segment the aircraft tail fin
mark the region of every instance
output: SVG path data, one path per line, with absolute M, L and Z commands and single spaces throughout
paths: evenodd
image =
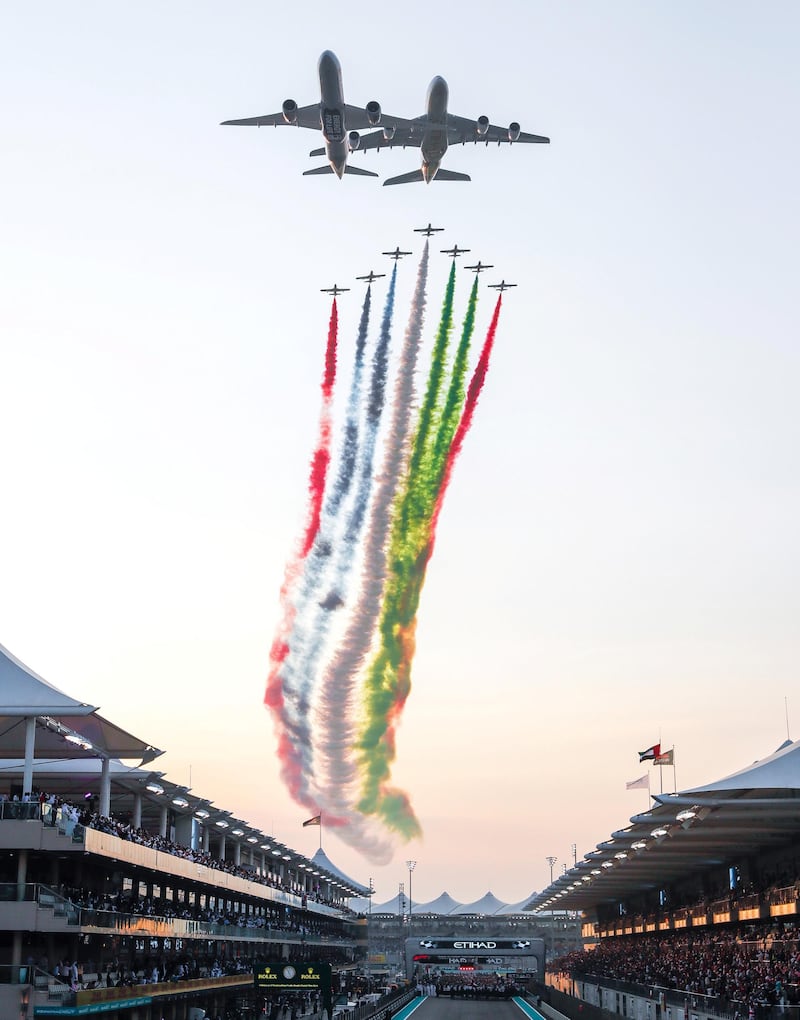
M 444 169 L 439 169 L 434 177 L 434 181 L 471 181 L 471 178 L 467 174 L 451 171 Z
M 345 174 L 373 177 L 378 177 L 377 173 L 349 165 L 345 165 L 344 170 Z M 304 176 L 313 175 L 332 174 L 335 172 L 329 164 L 302 172 Z
M 420 169 L 384 180 L 383 185 L 385 186 L 415 182 L 420 182 L 424 180 L 421 170 Z
M 372 171 L 366 170 L 362 168 L 346 164 L 344 170 L 345 174 L 349 174 L 373 177 L 378 177 L 378 174 Z
M 383 182 L 385 186 L 390 185 L 424 181 L 424 177 L 421 170 L 417 170 L 388 179 Z M 443 169 L 439 169 L 433 179 L 435 181 L 469 181 L 472 179 L 468 175 L 461 173 Z

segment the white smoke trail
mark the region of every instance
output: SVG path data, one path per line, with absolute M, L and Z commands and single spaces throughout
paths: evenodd
M 402 476 L 407 459 L 415 392 L 414 380 L 421 342 L 425 308 L 430 243 L 426 241 L 420 263 L 392 401 L 392 415 L 387 429 L 384 459 L 377 480 L 365 540 L 360 593 L 345 634 L 335 655 L 328 665 L 318 688 L 320 725 L 315 743 L 315 766 L 314 797 L 321 808 L 349 821 L 349 825 L 336 831 L 343 840 L 368 855 L 371 849 L 360 841 L 372 828 L 355 808 L 356 769 L 352 754 L 354 701 L 358 674 L 372 645 L 385 581 L 385 549 L 391 525 L 391 510 L 397 485 Z
M 349 472 L 346 483 L 340 471 L 330 504 L 338 511 L 344 499 L 336 491 L 347 493 L 354 477 L 356 481 L 353 504 L 342 523 L 340 513 L 326 520 L 332 529 L 338 524 L 341 533 L 334 544 L 331 530 L 320 531 L 320 543 L 326 554 L 324 560 L 312 556 L 305 573 L 304 584 L 296 605 L 297 619 L 290 652 L 281 670 L 285 700 L 288 707 L 286 729 L 301 768 L 297 794 L 302 802 L 314 807 L 307 794 L 314 769 L 314 747 L 311 705 L 320 663 L 335 613 L 347 603 L 349 580 L 355 564 L 373 482 L 374 455 L 385 403 L 396 279 L 396 266 L 388 290 L 379 339 L 374 351 L 370 383 L 367 394 L 365 421 L 355 448 L 354 461 L 343 461 Z

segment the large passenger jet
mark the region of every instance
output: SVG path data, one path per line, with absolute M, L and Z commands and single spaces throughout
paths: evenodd
M 320 56 L 318 66 L 320 85 L 320 103 L 301 107 L 292 99 L 285 100 L 280 113 L 249 118 L 224 121 L 223 125 L 252 126 L 274 126 L 291 125 L 321 131 L 326 145 L 315 152 L 327 156 L 329 164 L 306 171 L 304 175 L 312 175 L 334 173 L 341 179 L 343 174 L 377 177 L 377 173 L 347 165 L 348 154 L 358 147 L 360 140 L 359 129 L 372 128 L 382 123 L 382 112 L 379 102 L 372 101 L 364 108 L 349 105 L 344 102 L 341 67 L 339 60 L 332 51 L 326 50 Z
M 449 145 L 459 143 L 550 143 L 548 137 L 521 132 L 519 123 L 511 122 L 507 128 L 490 124 L 487 116 L 480 116 L 476 120 L 455 116 L 447 112 L 449 90 L 444 78 L 437 76 L 431 81 L 427 95 L 427 112 L 411 121 L 392 118 L 391 123 L 380 130 L 360 137 L 358 148 L 363 151 L 385 147 L 417 146 L 421 149 L 422 162 L 421 169 L 387 179 L 382 184 L 389 185 L 421 181 L 470 181 L 469 175 L 439 168 Z M 323 150 L 316 150 L 310 155 L 319 155 Z

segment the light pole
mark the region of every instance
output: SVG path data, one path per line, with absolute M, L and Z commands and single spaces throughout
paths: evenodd
M 571 849 L 573 857 L 573 866 L 576 866 L 577 862 L 577 850 L 576 843 L 571 843 Z
M 550 869 L 550 883 L 552 886 L 553 880 L 553 870 L 554 866 L 557 862 L 558 858 L 554 856 L 547 856 L 545 859 L 549 865 Z
M 414 860 L 408 860 L 405 862 L 409 877 L 408 884 L 408 916 L 409 934 L 411 933 L 412 915 L 412 887 L 411 885 L 412 873 L 416 866 L 417 862 Z
M 375 891 L 371 876 L 369 880 L 368 899 L 368 912 L 367 935 L 367 978 L 368 992 L 372 992 L 371 975 L 371 955 L 372 943 L 371 916 L 372 898 Z

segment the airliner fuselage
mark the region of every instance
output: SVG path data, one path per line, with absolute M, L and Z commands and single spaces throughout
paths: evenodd
M 443 77 L 435 76 L 430 84 L 426 96 L 427 112 L 427 125 L 420 144 L 422 163 L 421 170 L 426 184 L 434 179 L 448 147 L 447 126 L 447 107 L 449 95 L 448 85 Z

